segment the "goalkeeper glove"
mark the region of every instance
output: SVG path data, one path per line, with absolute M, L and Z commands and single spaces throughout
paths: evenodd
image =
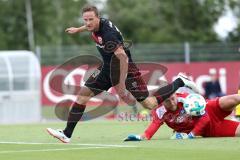
M 127 135 L 129 136 L 125 139 L 123 140 L 126 141 L 142 141 L 143 140 L 141 136 L 139 135 L 129 134 L 131 135 Z
M 191 131 L 188 135 L 187 133 L 175 132 L 171 138 L 172 139 L 193 139 L 195 137 L 193 133 Z

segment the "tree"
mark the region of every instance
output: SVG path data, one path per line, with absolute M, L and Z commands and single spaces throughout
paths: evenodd
M 156 0 L 147 0 L 149 1 L 141 0 L 124 0 L 118 1 L 108 0 L 107 5 L 106 11 L 109 15 L 109 18 L 116 23 L 122 31 L 127 37 L 132 39 L 136 43 L 140 43 L 159 42 L 163 43 L 188 41 L 193 42 L 213 42 L 218 41 L 218 37 L 213 28 L 213 26 L 224 11 L 226 2 L 223 0 Z
M 28 46 L 27 31 L 26 25 L 25 10 L 25 4 L 23 0 L 13 1 L 15 0 L 7 0 L 3 1 L 4 0 L 0 1 L 0 49 L 24 49 Z
M 33 16 L 36 36 L 36 40 L 38 45 L 50 45 L 48 44 L 54 45 L 73 44 L 86 43 L 90 41 L 90 39 L 86 36 L 88 35 L 82 35 L 80 38 L 79 35 L 74 35 L 70 36 L 68 35 L 64 32 L 65 28 L 69 27 L 70 26 L 79 26 L 80 24 L 80 11 L 81 7 L 87 2 L 84 0 L 80 0 L 76 1 L 72 0 L 51 0 L 53 1 L 45 0 L 34 0 L 33 6 L 34 14 Z
M 71 25 L 76 26 L 80 25 L 79 19 L 80 15 L 80 10 L 82 6 L 86 3 L 86 0 L 50 0 L 31 0 L 32 8 L 33 22 L 35 37 L 36 45 L 56 45 L 80 43 L 86 43 L 90 41 L 87 35 L 82 35 L 80 39 L 78 35 L 70 36 L 64 33 L 65 28 Z M 26 14 L 25 5 L 25 0 L 0 0 L 0 50 L 19 49 L 29 49 L 28 43 Z
M 105 7 L 104 5 L 103 15 L 108 16 L 120 29 L 123 32 L 126 39 L 130 39 L 134 41 L 134 43 L 177 43 L 185 41 L 196 42 L 212 42 L 219 41 L 218 37 L 213 29 L 213 25 L 217 22 L 218 18 L 226 11 L 226 5 L 230 6 L 238 18 L 240 15 L 239 10 L 240 2 L 235 0 L 117 0 L 108 0 Z M 40 46 L 45 45 L 56 45 L 58 46 L 71 44 L 87 44 L 92 43 L 88 33 L 69 35 L 64 33 L 65 28 L 72 26 L 78 26 L 82 24 L 81 20 L 80 10 L 85 3 L 90 1 L 94 4 L 99 3 L 101 0 L 31 0 L 32 8 L 34 32 L 35 36 L 35 44 Z M 25 0 L 0 0 L 0 50 L 17 49 L 29 49 L 28 43 L 27 22 L 26 17 Z M 240 33 L 240 23 L 238 28 L 230 34 L 228 40 L 231 41 L 239 41 Z
M 238 20 L 238 26 L 231 32 L 229 34 L 227 38 L 227 41 L 230 42 L 239 42 L 240 40 L 240 20 Z M 236 17 L 240 17 L 240 1 L 234 0 L 229 0 L 229 5 L 233 12 Z

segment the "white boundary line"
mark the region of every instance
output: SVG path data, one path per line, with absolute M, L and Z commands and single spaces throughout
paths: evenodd
M 99 149 L 114 148 L 112 147 L 86 147 L 82 148 L 67 148 L 51 149 L 42 149 L 36 150 L 38 149 L 34 150 L 22 150 L 16 151 L 18 150 L 12 150 L 0 151 L 0 154 L 5 154 L 16 153 L 20 153 L 35 152 L 47 152 L 56 151 L 60 151 L 75 150 L 80 150 L 95 149 Z
M 103 149 L 124 148 L 133 148 L 138 146 L 127 145 L 123 145 L 105 144 L 85 144 L 77 143 L 73 144 L 55 143 L 49 143 L 31 142 L 0 142 L 0 144 L 8 144 L 25 145 L 57 145 L 74 146 L 87 146 L 85 147 L 64 148 L 48 149 L 43 149 L 19 150 L 6 150 L 0 151 L 0 154 L 20 153 L 37 152 L 43 152 L 60 151 L 75 150 L 79 150 L 96 149 Z
M 106 144 L 93 144 L 77 143 L 71 143 L 67 144 L 63 143 L 49 143 L 33 142 L 0 142 L 0 144 L 10 144 L 25 145 L 64 145 L 69 146 L 67 145 L 80 146 L 88 146 L 103 147 L 115 147 L 119 148 L 124 147 L 136 147 L 138 146 L 128 145 L 122 145 Z

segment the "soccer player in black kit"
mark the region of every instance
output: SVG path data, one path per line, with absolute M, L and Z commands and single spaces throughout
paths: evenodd
M 128 90 L 143 107 L 148 109 L 152 109 L 156 108 L 158 103 L 160 103 L 167 98 L 176 91 L 179 87 L 186 86 L 194 90 L 198 90 L 197 89 L 194 83 L 181 74 L 179 74 L 177 79 L 167 86 L 163 87 L 156 91 L 155 96 L 150 97 L 147 88 L 146 84 L 142 78 L 138 68 L 133 62 L 129 49 L 125 48 L 123 42 L 123 38 L 121 33 L 115 25 L 110 21 L 104 18 L 100 18 L 97 8 L 95 6 L 87 5 L 82 9 L 82 17 L 84 21 L 84 25 L 80 27 L 71 27 L 66 29 L 66 33 L 72 34 L 79 33 L 84 31 L 88 31 L 92 33 L 92 37 L 96 44 L 98 50 L 101 55 L 103 60 L 103 64 L 99 70 L 98 74 L 94 74 L 86 81 L 85 85 L 86 87 L 81 88 L 76 101 L 72 105 L 70 110 L 66 127 L 64 130 L 56 130 L 51 128 L 47 128 L 48 133 L 58 139 L 65 143 L 69 143 L 74 129 L 76 125 L 81 118 L 86 107 L 87 101 L 92 97 L 104 91 L 106 91 L 110 88 L 114 86 L 116 89 L 118 94 L 122 99 L 126 98 L 127 94 L 126 90 Z M 110 64 L 115 59 L 117 59 L 119 63 L 118 68 L 119 72 L 114 72 L 118 78 L 114 80 L 114 74 L 111 74 L 111 70 L 114 70 L 114 64 L 116 63 Z

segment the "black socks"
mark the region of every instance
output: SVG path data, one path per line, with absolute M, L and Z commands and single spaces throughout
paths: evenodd
M 178 78 L 170 84 L 167 85 L 161 88 L 154 93 L 154 95 L 157 99 L 159 105 L 161 103 L 168 98 L 179 88 L 184 86 L 184 82 L 179 78 Z
M 75 102 L 74 102 L 71 109 L 69 113 L 67 124 L 67 125 L 63 132 L 64 132 L 64 133 L 67 137 L 71 138 L 73 131 L 75 127 L 78 122 L 82 117 L 83 114 L 86 107 L 86 105 L 81 105 Z

